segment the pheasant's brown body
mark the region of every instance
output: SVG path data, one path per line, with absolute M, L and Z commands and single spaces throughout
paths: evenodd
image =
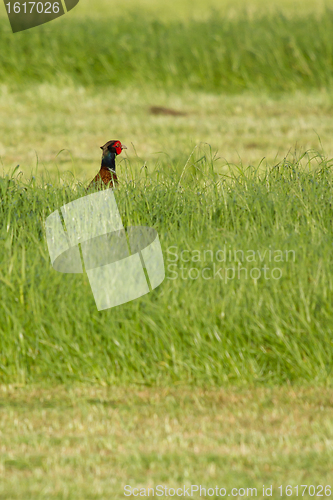
M 108 141 L 105 145 L 101 147 L 103 151 L 100 171 L 98 173 L 88 186 L 88 190 L 93 187 L 96 189 L 102 189 L 106 187 L 113 188 L 118 184 L 118 181 L 116 173 L 116 167 L 115 160 L 116 156 L 120 154 L 123 149 L 128 149 L 118 141 Z
M 107 186 L 107 187 L 111 188 L 115 187 L 118 183 L 118 181 L 116 173 L 109 170 L 109 169 L 101 167 L 100 171 L 98 173 L 88 186 L 88 190 L 92 187 L 97 187 L 95 188 L 101 189 Z

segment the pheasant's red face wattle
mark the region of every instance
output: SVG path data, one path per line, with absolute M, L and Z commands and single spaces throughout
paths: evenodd
M 120 142 L 118 141 L 115 143 L 114 143 L 113 147 L 115 148 L 117 156 L 118 155 L 122 152 L 122 146 Z

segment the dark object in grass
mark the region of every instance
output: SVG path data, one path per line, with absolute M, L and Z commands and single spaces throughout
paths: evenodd
M 127 149 L 127 147 L 117 140 L 112 140 L 114 141 L 109 141 L 101 147 L 103 151 L 100 171 L 98 173 L 89 185 L 87 189 L 94 187 L 100 190 L 101 189 L 107 186 L 111 188 L 115 187 L 118 183 L 116 172 L 115 157 L 121 153 L 123 149 Z
M 185 116 L 188 114 L 187 113 L 179 111 L 169 108 L 158 106 L 152 106 L 149 108 L 149 112 L 154 115 L 164 115 L 181 116 Z

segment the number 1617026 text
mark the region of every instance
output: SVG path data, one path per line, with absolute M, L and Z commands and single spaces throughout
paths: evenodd
M 47 14 L 54 14 L 59 13 L 60 7 L 59 2 L 46 2 L 45 4 L 41 2 L 26 2 L 22 3 L 18 2 L 13 3 L 9 2 L 6 5 L 8 14 L 14 13 L 15 14 L 20 14 L 31 13 L 36 12 L 40 14 L 42 13 Z

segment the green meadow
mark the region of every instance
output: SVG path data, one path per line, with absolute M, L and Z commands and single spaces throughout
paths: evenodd
M 333 428 L 332 424 L 333 290 L 332 238 L 333 138 L 333 3 L 302 1 L 204 2 L 183 0 L 159 5 L 149 0 L 116 3 L 103 0 L 92 3 L 82 0 L 74 10 L 51 23 L 12 35 L 4 7 L 0 9 L 0 440 L 0 499 L 99 499 L 124 498 L 125 484 L 134 489 L 128 497 L 152 496 L 152 487 L 182 488 L 197 485 L 215 489 L 212 498 L 223 496 L 214 487 L 225 488 L 225 496 L 263 496 L 263 485 L 274 488 L 272 498 L 331 496 Z M 115 195 L 124 226 L 149 226 L 157 229 L 164 257 L 166 278 L 160 286 L 138 300 L 98 312 L 86 274 L 62 274 L 51 268 L 44 228 L 45 218 L 63 205 L 86 195 L 86 186 L 100 168 L 100 146 L 110 139 L 118 139 L 129 147 L 116 159 L 119 182 Z M 257 488 L 256 495 L 239 490 L 232 494 L 232 488 Z
M 53 83 L 71 81 L 78 85 L 141 86 L 151 84 L 158 87 L 168 88 L 203 90 L 210 92 L 237 93 L 244 90 L 288 91 L 299 89 L 328 87 L 332 81 L 332 40 L 333 10 L 327 9 L 319 20 L 313 16 L 287 18 L 281 11 L 254 18 L 245 12 L 235 19 L 213 14 L 206 20 L 190 20 L 186 24 L 180 20 L 152 20 L 139 13 L 120 18 L 117 22 L 111 22 L 110 18 L 66 18 L 44 25 L 37 30 L 27 30 L 13 35 L 6 20 L 2 18 L 0 45 L 7 48 L 0 53 L 0 77 L 3 82 L 20 83 L 47 81 Z

